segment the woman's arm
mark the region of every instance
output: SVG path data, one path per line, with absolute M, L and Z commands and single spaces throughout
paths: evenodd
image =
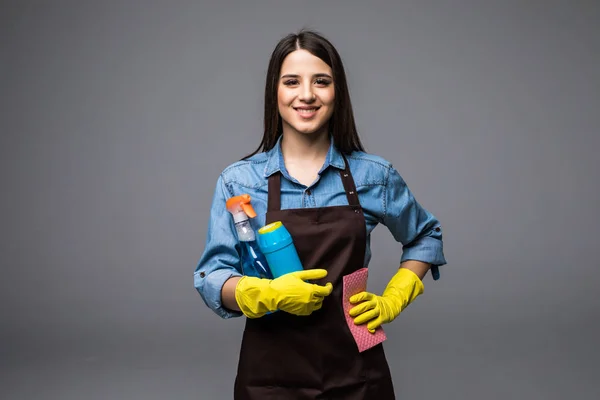
M 431 266 L 431 264 L 415 260 L 406 260 L 400 264 L 400 267 L 408 269 L 415 273 L 418 277 L 422 280 Z
M 235 294 L 236 286 L 240 278 L 241 277 L 230 277 L 224 284 L 221 291 L 221 300 L 224 307 L 232 311 L 240 311 L 240 308 L 235 298 Z
M 237 248 L 238 240 L 230 213 L 226 210 L 226 201 L 231 195 L 228 191 L 222 177 L 219 175 L 212 202 L 204 251 L 194 273 L 194 286 L 208 307 L 223 318 L 239 317 L 243 315 L 235 303 L 235 285 L 241 275 L 239 254 Z M 236 281 L 228 282 L 235 277 Z
M 402 243 L 403 247 L 401 261 L 401 266 L 406 267 L 422 278 L 421 273 L 428 270 L 433 265 L 440 266 L 446 264 L 443 250 L 442 231 L 441 225 L 438 219 L 418 203 L 403 179 L 393 167 L 389 165 L 385 188 L 385 196 L 383 196 L 383 210 L 382 223 L 389 229 L 396 241 Z

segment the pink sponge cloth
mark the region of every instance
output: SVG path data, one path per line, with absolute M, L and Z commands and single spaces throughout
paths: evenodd
M 349 310 L 357 305 L 349 302 L 350 297 L 363 291 L 366 291 L 368 275 L 368 268 L 363 268 L 343 277 L 343 300 L 342 298 L 345 319 L 358 347 L 360 353 L 382 342 L 387 339 L 386 335 L 381 327 L 377 328 L 375 333 L 370 333 L 367 328 L 367 323 L 360 325 L 355 325 L 353 319 L 349 314 Z

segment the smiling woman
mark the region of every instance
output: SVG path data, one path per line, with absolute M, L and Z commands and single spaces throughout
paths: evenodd
M 355 325 L 363 326 L 365 334 L 376 333 L 382 324 L 392 322 L 423 290 L 422 279 L 429 269 L 446 263 L 442 248 L 442 234 L 439 221 L 416 201 L 399 173 L 383 158 L 365 152 L 357 133 L 343 65 L 339 54 L 329 41 L 315 32 L 302 31 L 283 38 L 272 53 L 267 74 L 265 93 L 264 133 L 259 148 L 243 159 L 228 166 L 219 176 L 212 204 L 206 245 L 194 275 L 194 284 L 207 306 L 223 318 L 246 316 L 246 321 L 234 390 L 234 399 L 367 399 L 390 400 L 395 398 L 391 375 L 382 344 L 361 352 L 348 325 L 342 300 L 344 277 L 367 267 L 370 259 L 369 234 L 381 222 L 403 246 L 399 265 L 381 296 L 364 291 L 348 299 L 354 306 L 347 312 Z M 249 193 L 256 213 L 253 223 L 258 227 L 280 220 L 290 233 L 304 269 L 273 279 L 262 279 L 244 275 L 234 225 L 224 207 L 228 198 Z
M 335 90 L 331 68 L 324 61 L 303 49 L 298 49 L 287 56 L 281 66 L 281 76 L 277 91 L 278 109 L 282 124 L 282 130 L 286 133 L 282 140 L 284 149 L 299 149 L 314 142 L 313 147 L 319 144 L 317 138 L 328 139 L 328 123 L 334 111 L 335 99 Z M 284 153 L 284 157 L 287 161 L 288 172 L 304 185 L 308 186 L 316 179 L 323 160 L 306 158 L 300 153 L 296 158 L 292 152 Z M 321 153 L 322 159 L 326 155 Z
M 281 68 L 281 76 L 278 88 L 278 107 L 284 130 L 292 131 L 296 134 L 312 134 L 318 136 L 327 136 L 327 123 L 334 111 L 335 91 L 331 69 L 324 61 L 305 50 L 301 49 L 291 53 L 284 61 Z

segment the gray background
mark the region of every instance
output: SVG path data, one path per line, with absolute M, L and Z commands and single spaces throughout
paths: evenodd
M 393 323 L 385 327 L 389 337 L 386 347 L 398 395 L 402 399 L 598 399 L 600 316 L 598 244 L 600 89 L 600 7 L 592 1 L 480 1 L 324 2 L 301 2 L 97 1 L 2 1 L 0 28 L 1 158 L 0 399 L 231 399 L 243 319 L 223 321 L 206 308 L 193 286 L 192 274 L 203 248 L 212 191 L 219 171 L 257 146 L 261 136 L 263 86 L 269 55 L 279 38 L 304 26 L 321 30 L 339 49 L 347 70 L 358 126 L 368 151 L 392 160 L 421 203 L 443 221 L 447 260 L 440 281 L 425 280 L 426 292 Z M 385 227 L 374 231 L 370 290 L 381 291 L 396 268 L 401 251 Z

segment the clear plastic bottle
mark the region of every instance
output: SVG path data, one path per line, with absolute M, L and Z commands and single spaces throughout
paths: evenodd
M 227 200 L 226 207 L 228 211 L 232 214 L 240 246 L 241 258 L 242 274 L 259 278 L 274 279 L 266 258 L 260 249 L 257 242 L 255 233 L 251 226 L 249 218 L 254 218 L 256 214 L 250 203 L 251 199 L 247 193 L 242 195 L 233 197 Z

